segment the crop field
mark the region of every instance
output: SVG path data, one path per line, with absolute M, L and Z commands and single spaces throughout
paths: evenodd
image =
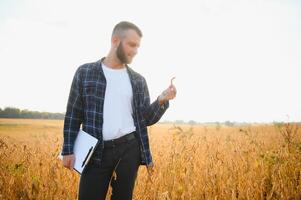
M 149 128 L 150 143 L 155 166 L 153 177 L 149 177 L 144 166 L 140 166 L 134 192 L 134 199 L 141 200 L 196 199 L 301 199 L 301 124 L 291 124 L 251 125 L 246 126 L 200 125 L 157 124 Z M 64 168 L 61 161 L 57 157 L 61 149 L 63 138 L 62 130 L 63 126 L 62 120 L 0 119 L 0 199 L 63 199 L 77 199 L 79 176 L 76 172 Z

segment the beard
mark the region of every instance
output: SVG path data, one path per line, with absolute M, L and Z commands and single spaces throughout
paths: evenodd
M 122 43 L 121 41 L 118 46 L 116 51 L 116 55 L 119 60 L 122 64 L 129 64 L 130 62 L 125 53 L 124 50 Z

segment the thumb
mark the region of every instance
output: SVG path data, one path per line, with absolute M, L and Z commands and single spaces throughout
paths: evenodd
M 72 170 L 74 166 L 75 160 L 73 157 L 70 161 L 70 169 Z

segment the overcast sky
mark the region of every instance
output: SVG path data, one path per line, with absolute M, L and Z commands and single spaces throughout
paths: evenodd
M 75 71 L 81 64 L 95 61 L 106 55 L 110 47 L 110 35 L 115 24 L 124 19 L 133 22 L 141 28 L 144 34 L 139 52 L 130 66 L 146 77 L 152 101 L 168 86 L 171 78 L 177 76 L 174 82 L 178 90 L 177 98 L 170 102 L 170 107 L 161 120 L 193 120 L 201 122 L 212 121 L 232 121 L 265 122 L 284 120 L 301 121 L 301 9 L 300 1 L 268 0 L 189 0 L 185 1 L 165 0 L 142 1 L 136 0 L 119 1 L 31 0 L 0 0 L 0 107 L 14 106 L 23 109 L 56 112 L 65 112 L 68 97 L 72 79 Z

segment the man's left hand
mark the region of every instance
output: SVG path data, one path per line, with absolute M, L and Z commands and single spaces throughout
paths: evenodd
M 174 78 L 171 81 L 171 83 L 169 87 L 161 93 L 161 94 L 158 98 L 160 105 L 164 104 L 166 101 L 174 99 L 176 96 L 177 91 L 176 88 L 172 82 L 172 81 Z
M 152 177 L 154 173 L 154 165 L 153 164 L 148 166 L 147 167 L 148 179 L 152 184 L 153 182 Z

